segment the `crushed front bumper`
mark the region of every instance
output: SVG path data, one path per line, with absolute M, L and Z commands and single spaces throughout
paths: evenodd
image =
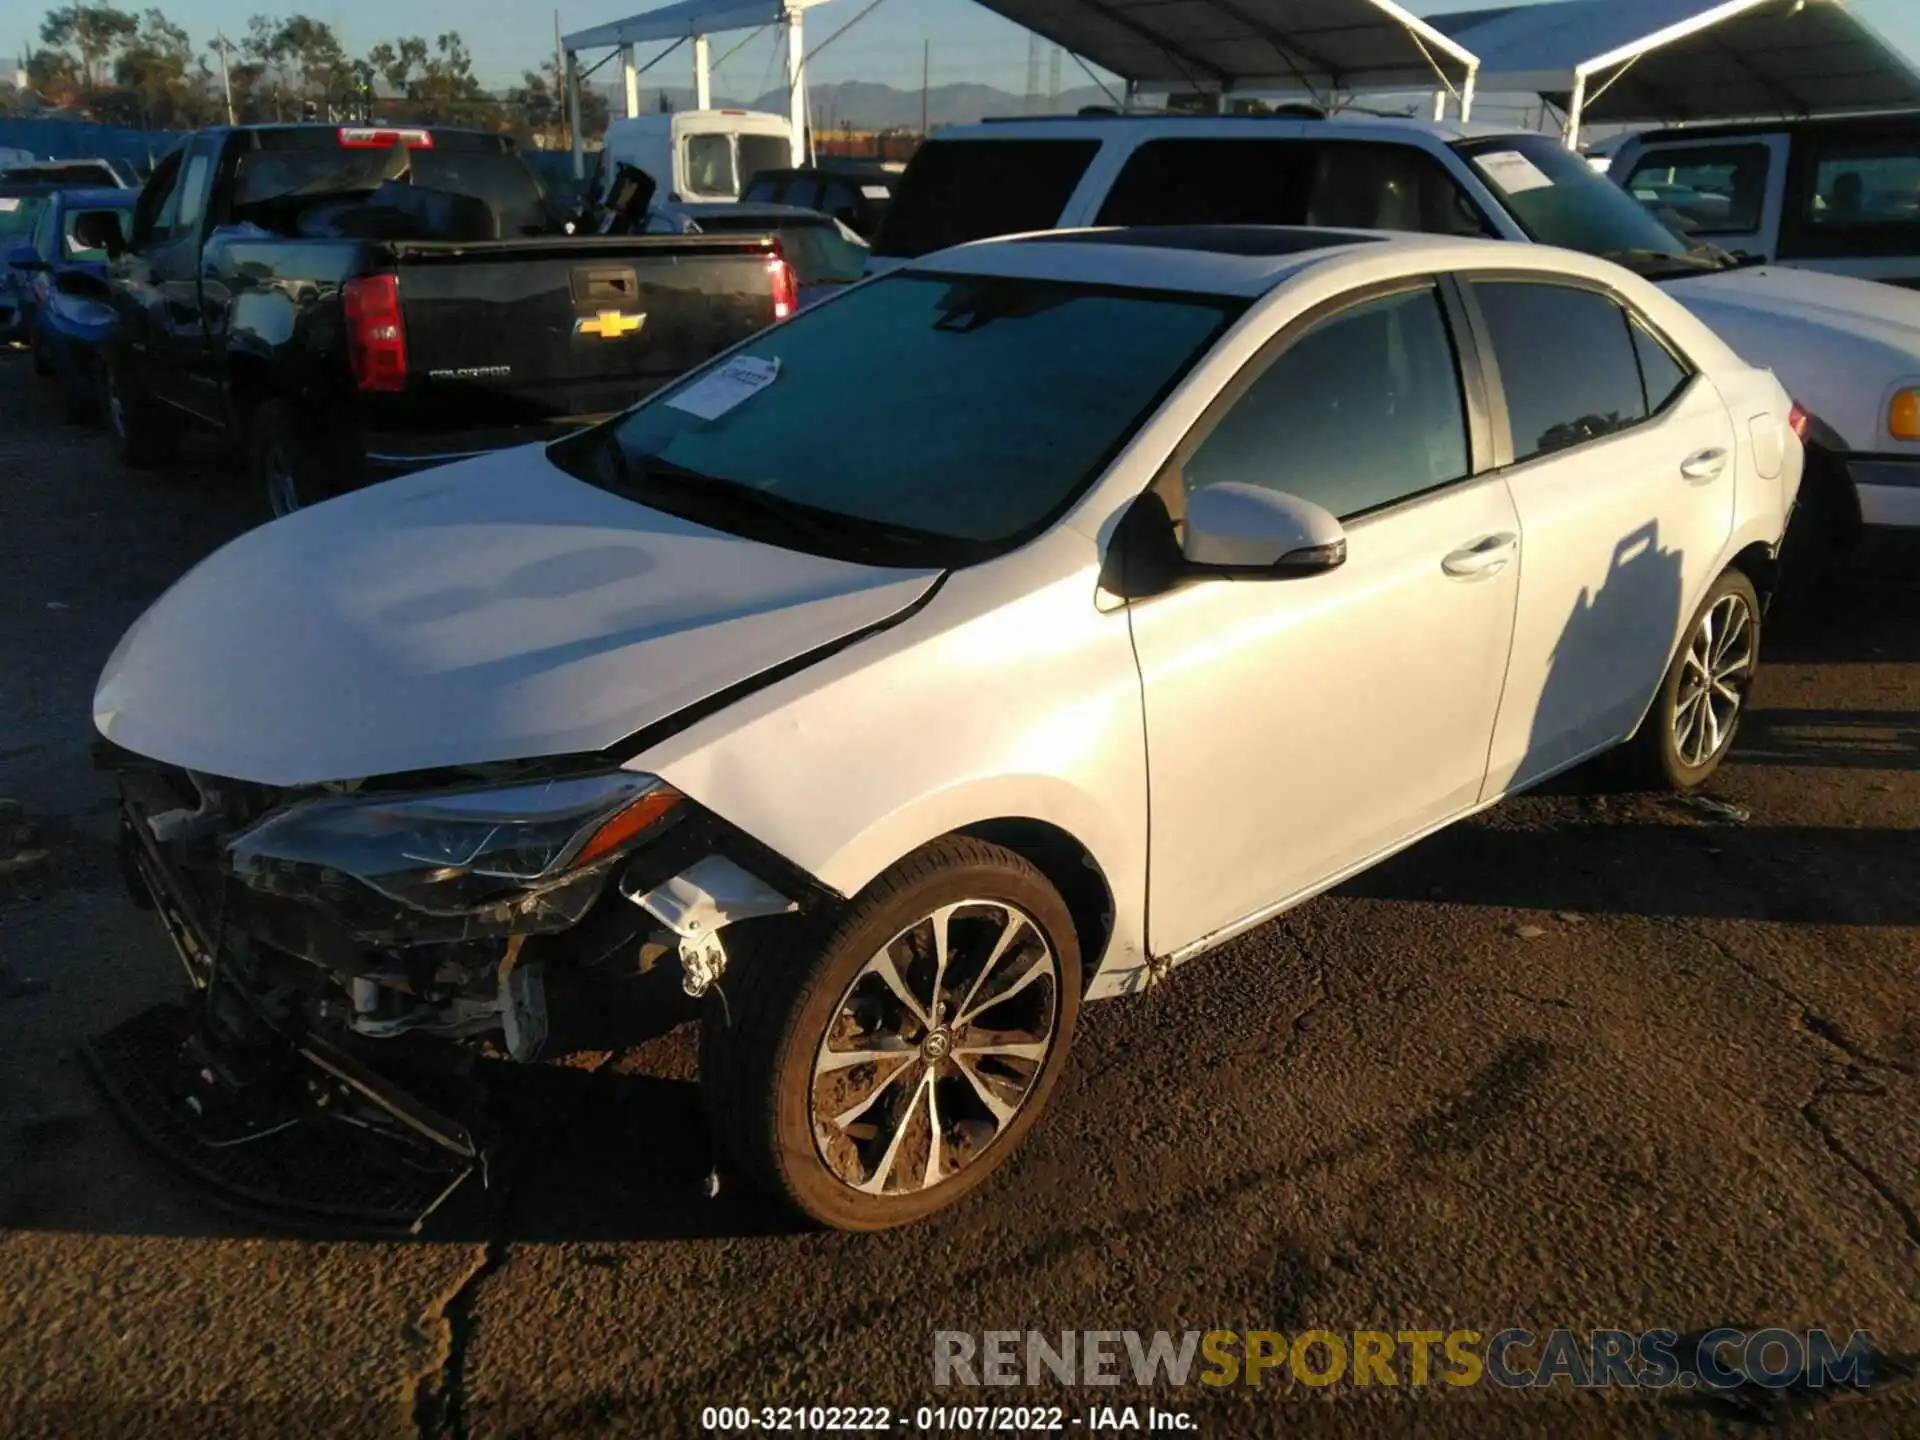
M 297 1008 L 273 1011 L 271 983 L 250 973 L 250 958 L 228 941 L 200 889 L 173 869 L 149 833 L 137 801 L 128 800 L 121 842 L 122 869 L 137 902 L 156 912 L 194 987 L 184 1002 L 154 1007 L 85 1042 L 82 1055 L 117 1113 L 163 1160 L 231 1208 L 280 1222 L 317 1223 L 376 1233 L 417 1233 L 463 1189 L 463 1210 L 496 1192 L 502 1147 L 472 1055 L 428 1044 L 380 1050 L 377 1070 L 367 1059 L 368 1043 L 344 1031 L 329 1032 L 304 1020 Z

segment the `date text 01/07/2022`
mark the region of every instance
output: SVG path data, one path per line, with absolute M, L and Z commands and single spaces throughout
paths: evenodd
M 1001 1432 L 1021 1434 L 1075 1431 L 1094 1435 L 1145 1432 L 1192 1432 L 1198 1429 L 1195 1419 L 1183 1411 L 1137 1406 L 1093 1406 L 1074 1413 L 1059 1405 L 1023 1406 L 919 1406 L 910 1410 L 881 1406 L 734 1405 L 704 1407 L 700 1418 L 702 1430 L 724 1432 L 770 1431 L 834 1433 L 884 1432 L 897 1429 L 940 1434 Z

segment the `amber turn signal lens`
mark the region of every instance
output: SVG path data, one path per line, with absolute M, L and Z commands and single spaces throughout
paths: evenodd
M 612 816 L 589 839 L 572 860 L 570 869 L 583 868 L 619 848 L 666 815 L 685 798 L 669 786 L 662 785 L 639 798 Z
M 1895 439 L 1910 441 L 1920 441 L 1920 389 L 1906 389 L 1895 395 L 1890 405 L 1888 421 L 1890 432 Z

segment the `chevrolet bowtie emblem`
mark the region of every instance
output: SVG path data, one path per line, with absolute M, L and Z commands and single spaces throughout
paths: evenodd
M 577 319 L 574 327 L 576 335 L 587 335 L 607 339 L 616 339 L 636 332 L 645 324 L 646 314 L 629 315 L 619 311 L 608 310 L 599 312 L 594 317 Z

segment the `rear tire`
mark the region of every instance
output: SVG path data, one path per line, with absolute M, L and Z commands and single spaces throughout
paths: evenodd
M 876 879 L 827 930 L 788 920 L 751 922 L 725 937 L 732 957 L 718 996 L 708 998 L 700 1035 L 701 1077 L 712 1125 L 746 1179 L 824 1225 L 866 1232 L 906 1224 L 941 1210 L 979 1186 L 1008 1159 L 1039 1117 L 1066 1061 L 1081 999 L 1081 957 L 1068 908 L 1039 871 L 1012 851 L 956 836 L 927 846 Z
M 1699 789 L 1712 777 L 1731 749 L 1758 665 L 1763 611 L 1753 582 L 1738 570 L 1728 570 L 1715 582 L 1687 629 L 1642 726 L 1630 744 L 1630 759 L 1639 779 L 1653 787 L 1683 794 Z
M 122 462 L 130 468 L 148 470 L 159 468 L 178 451 L 178 421 L 161 413 L 157 403 L 143 393 L 131 377 L 124 358 L 108 357 L 102 364 L 103 387 L 102 402 Z

